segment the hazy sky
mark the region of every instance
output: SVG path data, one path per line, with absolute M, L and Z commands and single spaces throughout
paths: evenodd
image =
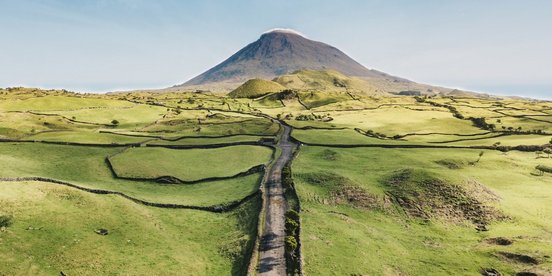
M 303 33 L 309 38 L 330 44 L 342 50 L 365 66 L 419 82 L 503 94 L 513 94 L 552 99 L 552 1 L 441 1 L 321 1 L 280 0 L 276 1 L 228 1 L 112 0 L 86 1 L 54 0 L 48 1 L 0 0 L 0 87 L 13 86 L 27 86 L 51 88 L 63 88 L 80 91 L 104 91 L 143 88 L 161 88 L 181 83 L 217 64 L 247 44 L 257 39 L 262 32 L 275 27 L 293 28 Z

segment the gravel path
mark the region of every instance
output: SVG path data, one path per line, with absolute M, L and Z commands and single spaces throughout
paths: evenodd
M 291 160 L 294 150 L 297 145 L 290 140 L 291 127 L 282 124 L 283 130 L 278 146 L 282 150 L 281 154 L 270 169 L 268 179 L 264 189 L 267 196 L 267 205 L 265 219 L 264 231 L 261 239 L 259 271 L 260 275 L 286 275 L 285 249 L 284 245 L 285 233 L 285 213 L 287 210 L 287 203 L 284 197 L 281 180 L 282 170 L 285 165 Z

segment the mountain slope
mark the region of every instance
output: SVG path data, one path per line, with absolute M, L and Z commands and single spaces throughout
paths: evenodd
M 393 81 L 406 81 L 378 71 L 368 69 L 357 62 L 335 47 L 319 42 L 308 39 L 294 32 L 282 30 L 275 30 L 264 34 L 256 41 L 248 45 L 218 65 L 181 85 L 176 87 L 187 87 L 220 88 L 225 89 L 234 88 L 249 79 L 258 78 L 269 79 L 303 69 L 320 70 L 331 69 L 336 70 L 346 75 L 373 78 L 391 79 Z
M 334 70 L 299 70 L 292 73 L 276 77 L 273 81 L 282 85 L 289 89 L 302 90 L 313 90 L 325 92 L 354 92 L 371 95 L 378 94 L 384 94 L 383 90 L 380 90 L 369 82 L 364 79 L 357 77 L 351 77 Z

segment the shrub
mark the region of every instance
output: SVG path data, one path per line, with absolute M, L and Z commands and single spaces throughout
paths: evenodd
M 286 218 L 285 225 L 286 235 L 289 236 L 295 236 L 295 234 L 299 226 L 298 222 L 289 218 Z
M 7 215 L 1 215 L 0 218 L 0 227 L 7 227 L 11 225 L 12 223 L 12 217 Z
M 289 218 L 295 221 L 299 221 L 299 216 L 298 212 L 297 212 L 294 210 L 288 210 L 285 215 L 286 218 Z
M 111 121 L 111 124 L 114 125 L 118 125 L 119 123 L 119 121 L 114 119 L 114 120 Z
M 485 119 L 484 117 L 475 118 L 473 117 L 468 118 L 470 119 L 475 126 L 485 130 L 491 130 L 495 128 L 496 127 L 492 124 L 488 124 Z
M 285 166 L 282 170 L 282 183 L 284 188 L 289 189 L 287 188 L 294 189 L 294 185 L 293 180 L 291 176 L 291 170 L 290 166 Z
M 551 173 L 552 173 L 552 167 L 547 166 L 543 165 L 539 165 L 535 167 L 537 168 L 536 169 L 542 172 Z
M 287 252 L 295 252 L 295 249 L 296 251 L 298 245 L 297 241 L 294 236 L 287 236 L 285 240 L 286 253 Z

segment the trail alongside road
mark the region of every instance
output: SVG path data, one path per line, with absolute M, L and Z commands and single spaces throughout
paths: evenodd
M 290 140 L 291 127 L 281 123 L 283 130 L 278 146 L 281 150 L 281 154 L 274 162 L 268 173 L 268 178 L 265 185 L 266 202 L 265 217 L 265 223 L 261 239 L 260 250 L 260 260 L 258 268 L 260 275 L 286 275 L 285 244 L 285 213 L 288 208 L 281 181 L 282 171 L 283 167 L 292 159 L 293 153 L 297 145 Z

